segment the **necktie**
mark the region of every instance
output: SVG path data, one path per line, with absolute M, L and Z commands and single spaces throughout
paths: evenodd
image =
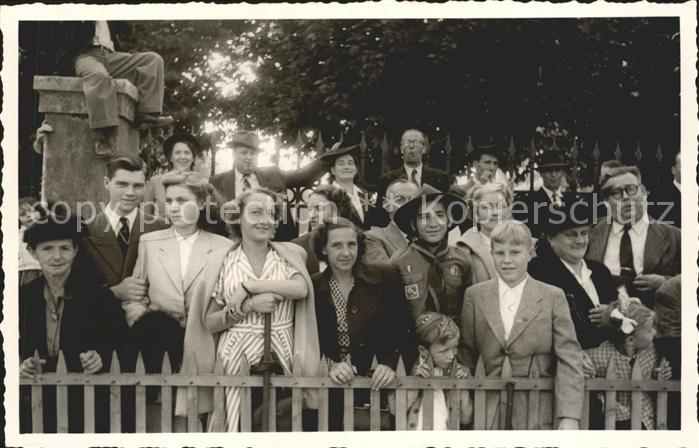
M 129 243 L 130 236 L 129 223 L 126 217 L 121 217 L 119 220 L 121 226 L 118 232 L 118 237 L 117 239 L 122 252 L 125 255 L 127 251 Z
M 249 174 L 245 174 L 242 179 L 243 191 L 246 191 L 252 188 L 250 181 L 250 176 Z
M 445 275 L 439 260 L 434 260 L 428 272 L 428 283 L 438 297 L 433 297 L 433 304 L 435 308 L 434 310 L 447 315 L 449 314 L 446 292 Z
M 417 169 L 413 169 L 411 173 L 411 177 L 410 180 L 417 185 L 420 186 L 420 185 L 417 178 Z
M 631 224 L 625 224 L 624 227 L 624 232 L 621 239 L 619 256 L 620 258 L 620 268 L 627 268 L 632 271 L 635 277 L 636 273 L 633 261 L 634 261 L 633 251 L 629 231 L 631 228 Z
M 562 196 L 561 192 L 557 190 L 557 191 L 554 192 L 554 202 L 557 206 L 561 206 L 562 204 Z

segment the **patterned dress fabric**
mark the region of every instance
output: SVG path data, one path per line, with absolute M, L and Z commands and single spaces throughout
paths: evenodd
M 350 343 L 347 316 L 347 301 L 334 278 L 331 278 L 329 282 L 330 290 L 337 317 L 337 323 L 338 343 L 342 349 L 342 361 L 346 360 L 347 353 L 349 353 Z
M 227 256 L 212 297 L 222 307 L 244 281 L 263 280 L 286 280 L 299 273 L 292 267 L 271 248 L 268 252 L 260 278 L 256 276 L 241 245 Z M 227 375 L 237 375 L 244 355 L 247 359 L 251 367 L 260 362 L 263 355 L 264 331 L 264 314 L 252 312 L 244 320 L 237 323 L 220 335 L 216 355 L 222 359 L 224 370 Z M 290 375 L 293 349 L 293 331 L 294 303 L 289 300 L 282 300 L 272 314 L 271 350 L 276 354 L 285 374 Z M 229 387 L 225 390 L 226 432 L 239 432 L 241 388 Z

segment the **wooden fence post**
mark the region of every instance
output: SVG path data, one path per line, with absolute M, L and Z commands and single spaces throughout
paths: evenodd
M 540 397 L 541 395 L 539 390 L 532 389 L 528 393 L 528 404 L 527 425 L 527 429 L 540 429 Z M 529 374 L 529 378 L 536 379 L 540 378 L 540 371 L 539 373 L 538 363 L 533 360 Z
M 164 380 L 161 389 L 161 432 L 172 432 L 172 387 Z M 161 372 L 162 376 L 169 376 L 172 372 L 171 364 L 169 356 L 165 351 L 162 363 Z
M 395 389 L 395 418 L 396 430 L 407 430 L 407 410 L 408 406 L 407 401 L 407 390 L 403 388 Z M 396 371 L 396 377 L 399 384 L 407 376 L 404 362 L 402 356 L 398 360 Z
M 510 423 L 511 425 L 511 412 L 508 412 L 508 407 L 512 405 L 511 400 L 513 397 L 508 397 L 508 393 L 507 389 L 500 390 L 499 414 L 500 420 L 499 425 L 499 429 L 511 430 Z M 511 363 L 508 355 L 506 355 L 503 361 L 500 377 L 503 379 L 512 379 L 512 372 Z
M 642 430 L 642 397 L 643 393 L 639 388 L 631 392 L 631 430 Z M 641 366 L 639 362 L 635 362 L 632 368 L 631 379 L 634 380 L 642 380 Z M 653 429 L 652 427 L 647 429 Z
M 199 419 L 198 404 L 198 388 L 193 380 L 190 380 L 187 390 L 187 428 L 188 432 L 201 432 L 201 423 Z M 196 378 L 198 371 L 195 352 L 191 351 L 187 354 L 184 354 L 183 366 L 185 367 L 183 374 L 187 376 Z
M 460 399 L 462 390 L 455 388 L 446 392 L 447 406 L 449 411 L 449 415 L 447 424 L 447 428 L 451 430 L 460 430 L 460 420 L 461 406 Z M 451 378 L 456 379 L 456 368 L 455 364 L 451 370 Z
M 318 431 L 328 431 L 329 405 L 329 395 L 327 387 L 322 387 L 318 389 Z M 322 355 L 320 365 L 319 374 L 323 379 L 329 380 L 328 367 L 327 361 L 324 355 Z
M 32 433 L 44 433 L 43 424 L 43 387 L 39 385 L 31 385 L 31 401 L 32 423 Z M 38 350 L 35 350 L 33 355 L 34 365 L 36 366 L 38 375 L 42 373 L 42 367 L 39 361 L 40 357 Z
M 241 385 L 240 400 L 240 431 L 243 432 L 252 432 L 251 388 L 244 381 Z M 250 377 L 250 369 L 247 357 L 243 353 L 240 367 L 237 374 L 239 376 L 246 377 Z
M 214 389 L 213 394 L 213 412 L 210 417 L 212 420 L 207 430 L 209 429 L 213 432 L 224 432 L 226 415 L 225 402 L 225 388 L 218 383 Z M 214 375 L 219 376 L 223 376 L 225 373 L 221 356 L 217 356 L 214 365 Z
M 612 390 L 608 390 L 605 394 L 605 430 L 616 430 L 616 391 Z M 607 365 L 606 376 L 607 379 L 613 379 L 617 378 L 616 369 L 613 359 L 611 357 Z
M 136 433 L 146 433 L 146 386 L 137 383 L 135 390 L 135 399 Z M 142 353 L 139 352 L 137 358 L 135 372 L 138 377 L 146 374 Z
M 57 433 L 68 433 L 68 417 L 69 413 L 68 404 L 68 390 L 66 385 L 60 385 L 60 381 L 56 386 L 57 420 Z M 63 352 L 59 351 L 56 370 L 56 373 L 58 377 L 67 373 L 67 368 Z
M 121 433 L 121 386 L 112 381 L 112 385 L 110 385 L 110 433 Z M 121 373 L 119 361 L 116 351 L 112 353 L 112 358 L 110 370 L 110 374 L 117 375 Z
M 487 418 L 486 412 L 487 410 L 486 401 L 486 391 L 482 389 L 483 383 L 479 382 L 477 385 L 478 389 L 475 390 L 474 395 L 474 430 L 481 430 L 490 429 L 485 426 L 490 422 L 486 422 Z M 476 366 L 474 378 L 479 379 L 484 379 L 486 376 L 484 365 L 482 360 L 479 356 Z
M 370 390 L 370 431 L 380 431 L 381 429 L 380 400 L 380 390 Z M 372 372 L 378 365 L 378 361 L 376 356 L 374 356 L 371 365 Z
M 303 422 L 302 418 L 303 412 L 303 389 L 296 387 L 292 387 L 292 432 L 300 432 L 303 428 Z M 302 376 L 302 368 L 299 354 L 295 352 L 292 362 L 292 376 L 297 377 Z

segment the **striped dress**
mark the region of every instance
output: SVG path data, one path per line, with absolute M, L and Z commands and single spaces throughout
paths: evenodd
M 298 272 L 272 248 L 268 251 L 261 276 L 257 277 L 254 273 L 241 245 L 227 255 L 212 297 L 222 307 L 244 281 L 265 280 L 284 280 L 289 279 Z M 250 366 L 260 363 L 263 353 L 264 331 L 264 314 L 252 312 L 244 320 L 237 323 L 220 335 L 217 351 L 217 356 L 221 358 L 225 373 L 229 375 L 237 375 L 244 354 Z M 293 349 L 293 336 L 294 302 L 285 299 L 281 301 L 272 315 L 271 349 L 277 355 L 285 374 L 290 375 Z M 226 432 L 237 432 L 239 428 L 241 387 L 228 387 L 225 392 L 226 424 Z

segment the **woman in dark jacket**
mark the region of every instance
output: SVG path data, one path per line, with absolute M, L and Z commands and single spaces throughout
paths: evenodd
M 73 262 L 86 228 L 82 226 L 74 219 L 56 219 L 51 215 L 29 228 L 24 236 L 30 254 L 39 262 L 43 275 L 20 288 L 19 332 L 20 376 L 30 378 L 39 372 L 56 372 L 60 351 L 63 355 L 67 371 L 92 374 L 108 370 L 113 348 L 121 349 L 118 344 L 126 339 L 126 322 L 118 302 L 109 289 L 100 287 L 86 278 L 80 278 L 73 270 Z M 68 387 L 68 431 L 73 432 L 83 432 L 83 400 L 82 387 Z M 44 387 L 43 392 L 43 432 L 56 432 L 56 387 Z M 96 429 L 99 433 L 107 430 L 108 410 L 104 388 L 96 390 L 97 412 L 95 417 Z M 28 398 L 24 393 L 20 411 L 22 417 L 21 432 L 30 431 L 28 423 L 30 416 Z
M 579 343 L 583 349 L 597 347 L 610 336 L 610 331 L 602 322 L 602 312 L 608 304 L 618 299 L 617 287 L 608 268 L 600 263 L 583 258 L 589 243 L 589 232 L 593 222 L 593 209 L 586 202 L 577 202 L 559 207 L 554 207 L 545 214 L 541 226 L 545 237 L 537 243 L 537 256 L 530 261 L 527 272 L 534 278 L 562 289 L 566 296 Z
M 406 369 L 410 369 L 416 355 L 416 344 L 413 319 L 406 302 L 397 271 L 389 265 L 368 265 L 360 261 L 364 251 L 364 234 L 351 222 L 343 217 L 331 221 L 327 220 L 314 231 L 312 239 L 313 248 L 317 257 L 328 263 L 328 269 L 312 276 L 321 353 L 327 358 L 330 379 L 337 384 L 347 384 L 357 375 L 372 377 L 372 389 L 380 389 L 390 384 L 395 378 L 395 372 L 399 357 L 403 356 Z M 338 430 L 342 419 L 342 392 L 337 388 L 337 394 L 331 394 L 331 405 L 334 411 L 329 414 L 334 417 L 331 427 Z M 359 404 L 368 397 L 357 394 L 355 401 Z M 372 371 L 372 359 L 377 358 L 378 364 Z

